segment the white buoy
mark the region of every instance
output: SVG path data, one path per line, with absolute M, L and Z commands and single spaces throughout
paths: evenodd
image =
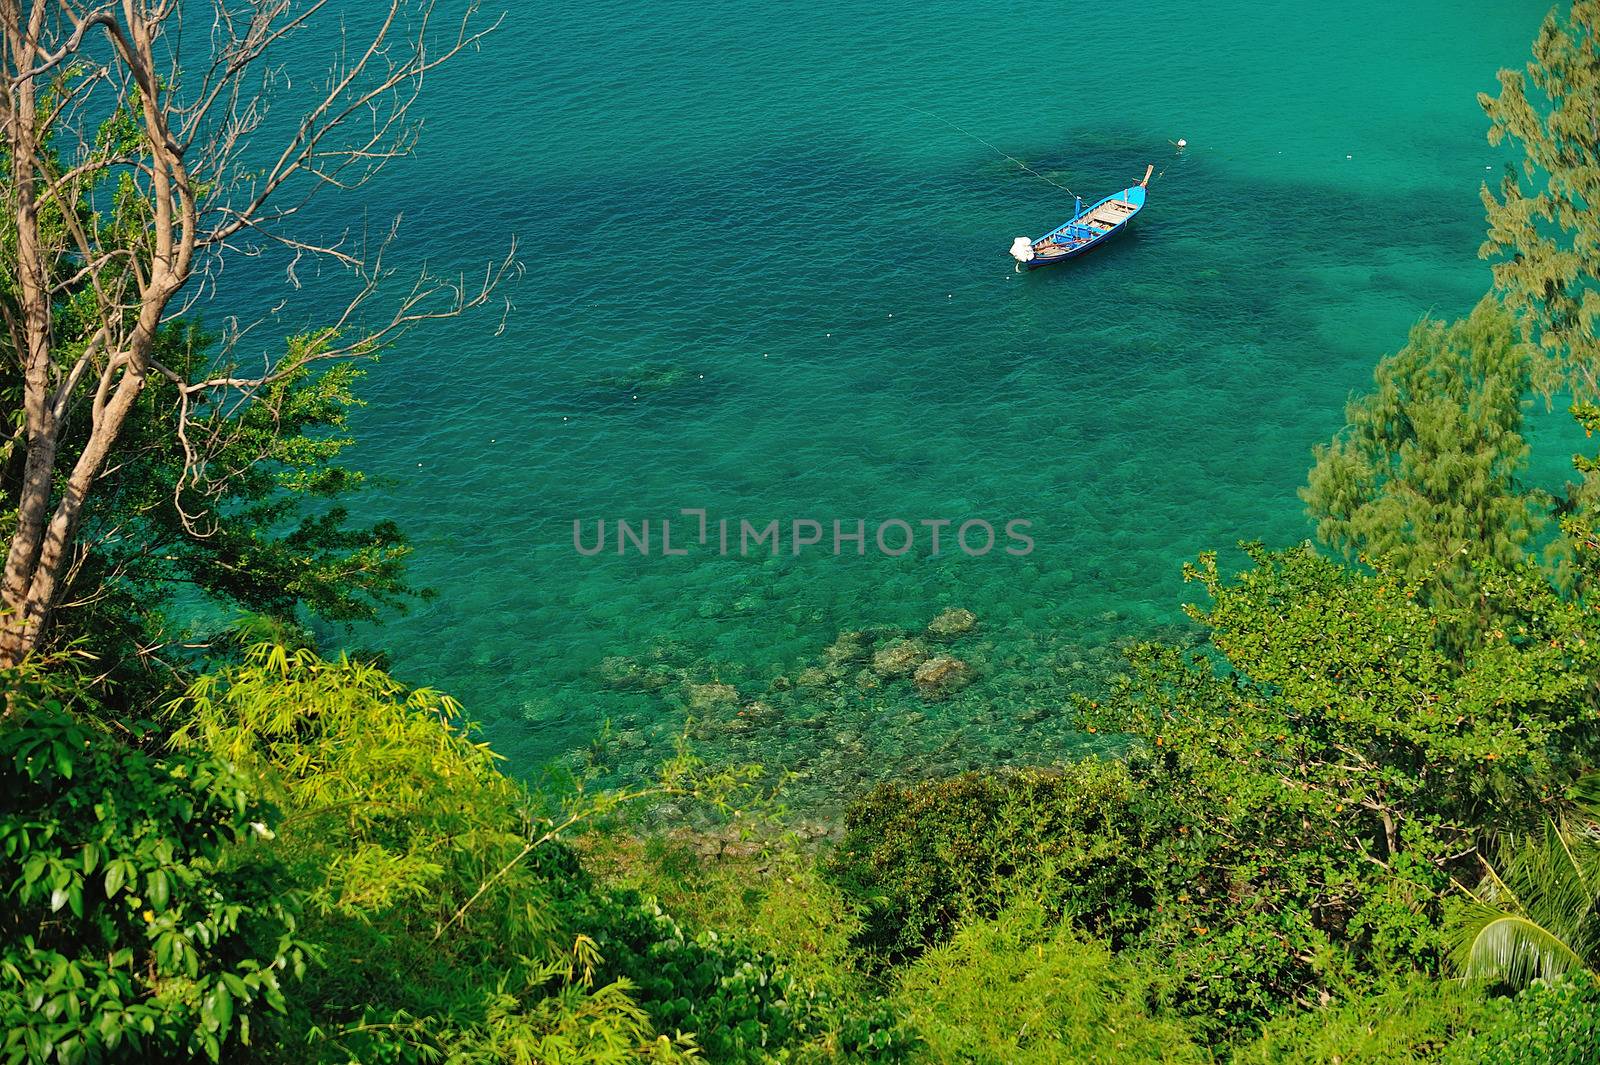
M 1019 263 L 1027 263 L 1033 260 L 1035 256 L 1032 239 L 1026 236 L 1017 236 L 1010 249 L 1009 254 Z
M 1181 150 L 1187 147 L 1187 143 L 1186 139 L 1180 138 L 1176 143 L 1177 147 Z

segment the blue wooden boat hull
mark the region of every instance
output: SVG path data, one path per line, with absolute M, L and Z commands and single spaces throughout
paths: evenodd
M 1031 270 L 1065 261 L 1086 254 L 1126 230 L 1145 205 L 1147 186 L 1153 167 L 1149 167 L 1139 183 L 1102 199 L 1075 214 L 1073 218 L 1027 246 L 1021 247 L 1026 238 L 1020 238 L 1013 247 L 1012 254 L 1019 264 Z
M 1024 265 L 1030 270 L 1058 263 L 1081 256 L 1106 243 L 1128 228 L 1131 219 L 1087 241 L 1066 247 L 1060 253 L 1049 255 L 1041 255 L 1036 252 L 1035 257 Z

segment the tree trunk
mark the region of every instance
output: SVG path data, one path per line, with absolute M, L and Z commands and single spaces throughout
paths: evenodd
M 17 526 L 8 548 L 0 591 L 0 666 L 13 666 L 35 646 L 38 632 L 28 615 L 27 605 L 41 553 L 54 477 L 57 442 L 57 430 L 50 393 L 50 303 L 45 262 L 39 238 L 35 178 L 37 140 L 35 91 L 32 79 L 19 79 L 10 103 L 9 130 L 16 231 L 19 318 L 13 328 L 17 354 L 23 365 L 26 454 L 18 502 Z M 13 60 L 19 66 L 30 61 L 30 51 L 12 27 L 8 27 Z

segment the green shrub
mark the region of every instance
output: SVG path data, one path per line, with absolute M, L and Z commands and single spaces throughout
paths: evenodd
M 1146 956 L 1159 956 L 1163 963 L 1151 972 L 1151 987 L 1165 1005 L 1189 1017 L 1210 1037 L 1225 1038 L 1248 1032 L 1292 1002 L 1318 980 L 1319 968 L 1333 952 L 1328 939 L 1312 927 L 1309 915 L 1297 909 L 1256 909 L 1248 903 L 1231 908 L 1221 905 L 1212 908 L 1208 925 L 1190 925 L 1187 919 L 1167 922 L 1149 939 Z
M 269 811 L 250 796 L 243 778 L 227 764 L 207 756 L 156 757 L 80 725 L 56 699 L 33 700 L 26 685 L 11 688 L 12 717 L 0 728 L 0 981 L 0 1061 L 88 1063 L 112 1057 L 220 1058 L 226 1044 L 250 1039 L 252 1018 L 264 1008 L 283 1009 L 282 977 L 302 970 L 306 948 L 294 938 L 294 892 L 283 890 L 270 863 L 228 861 L 230 850 L 253 850 L 252 838 L 269 834 Z
M 1494 999 L 1475 1030 L 1452 1043 L 1443 1059 L 1445 1065 L 1591 1065 L 1600 1059 L 1600 982 L 1592 972 L 1576 970 L 1554 981 L 1537 981 L 1510 999 Z
M 1082 939 L 1036 904 L 1024 903 L 1005 911 L 994 921 L 974 921 L 961 928 L 947 945 L 932 949 L 904 972 L 897 998 L 925 1045 L 914 1059 L 936 1065 L 1133 1065 L 1137 1063 L 1202 1063 L 1212 1057 L 1192 1040 L 1190 1029 L 1181 1020 L 1153 1014 L 1146 1008 L 1141 974 L 1100 944 Z
M 592 880 L 564 838 L 611 798 L 572 796 L 565 802 L 535 793 L 499 771 L 494 753 L 458 721 L 455 703 L 434 691 L 406 688 L 372 665 L 264 644 L 247 650 L 240 665 L 198 680 L 173 712 L 180 725 L 174 742 L 222 752 L 256 772 L 287 814 L 271 847 L 307 895 L 306 931 L 333 963 L 312 971 L 275 1032 L 284 1060 L 594 1062 L 626 1061 L 637 1051 L 666 1061 L 679 1052 L 677 1034 L 693 1038 L 710 1062 L 748 1063 L 801 1037 L 809 1004 L 792 1000 L 785 968 L 767 953 L 709 932 L 690 933 L 641 892 L 610 889 Z
M 735 1063 L 760 1062 L 764 1051 L 791 1042 L 803 1029 L 803 1003 L 791 1002 L 792 990 L 786 971 L 770 957 L 710 930 L 691 935 L 653 901 L 632 891 L 609 891 L 587 884 L 563 900 L 564 919 L 592 939 L 601 959 L 601 979 L 626 978 L 636 986 L 635 999 L 650 1015 L 659 1030 L 693 1032 L 710 1061 Z
M 839 890 L 821 878 L 812 849 L 789 838 L 770 839 L 757 853 L 728 853 L 709 860 L 682 838 L 638 837 L 611 832 L 585 841 L 585 857 L 609 874 L 603 880 L 609 887 L 630 887 L 653 898 L 679 922 L 696 928 L 734 930 L 740 945 L 781 967 L 785 998 L 796 1029 L 804 1028 L 804 1042 L 786 1049 L 797 1062 L 833 1061 L 841 1054 L 850 1060 L 881 1062 L 900 1060 L 915 1040 L 875 981 L 858 969 L 852 940 L 861 925 Z
M 1119 937 L 1141 925 L 1152 896 L 1136 858 L 1148 833 L 1160 827 L 1140 818 L 1127 773 L 1120 763 L 1091 760 L 1056 769 L 996 774 L 967 774 L 947 780 L 903 786 L 885 783 L 848 810 L 845 836 L 827 863 L 827 876 L 863 908 L 857 944 L 881 961 L 901 962 L 948 938 L 963 915 L 993 916 L 1014 896 L 1046 899 L 1051 911 L 1097 932 Z
M 1320 1009 L 1295 1011 L 1267 1022 L 1258 1038 L 1235 1049 L 1229 1065 L 1406 1065 L 1435 1062 L 1454 1036 L 1481 1014 L 1485 1000 L 1472 988 L 1419 976 L 1409 976 L 1392 989 L 1351 999 L 1338 1000 Z

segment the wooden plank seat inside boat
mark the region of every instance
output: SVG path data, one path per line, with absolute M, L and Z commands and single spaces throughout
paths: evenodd
M 1135 209 L 1133 204 L 1123 201 L 1113 200 L 1101 205 L 1082 221 L 1086 224 L 1107 229 L 1114 227 L 1126 219 Z

